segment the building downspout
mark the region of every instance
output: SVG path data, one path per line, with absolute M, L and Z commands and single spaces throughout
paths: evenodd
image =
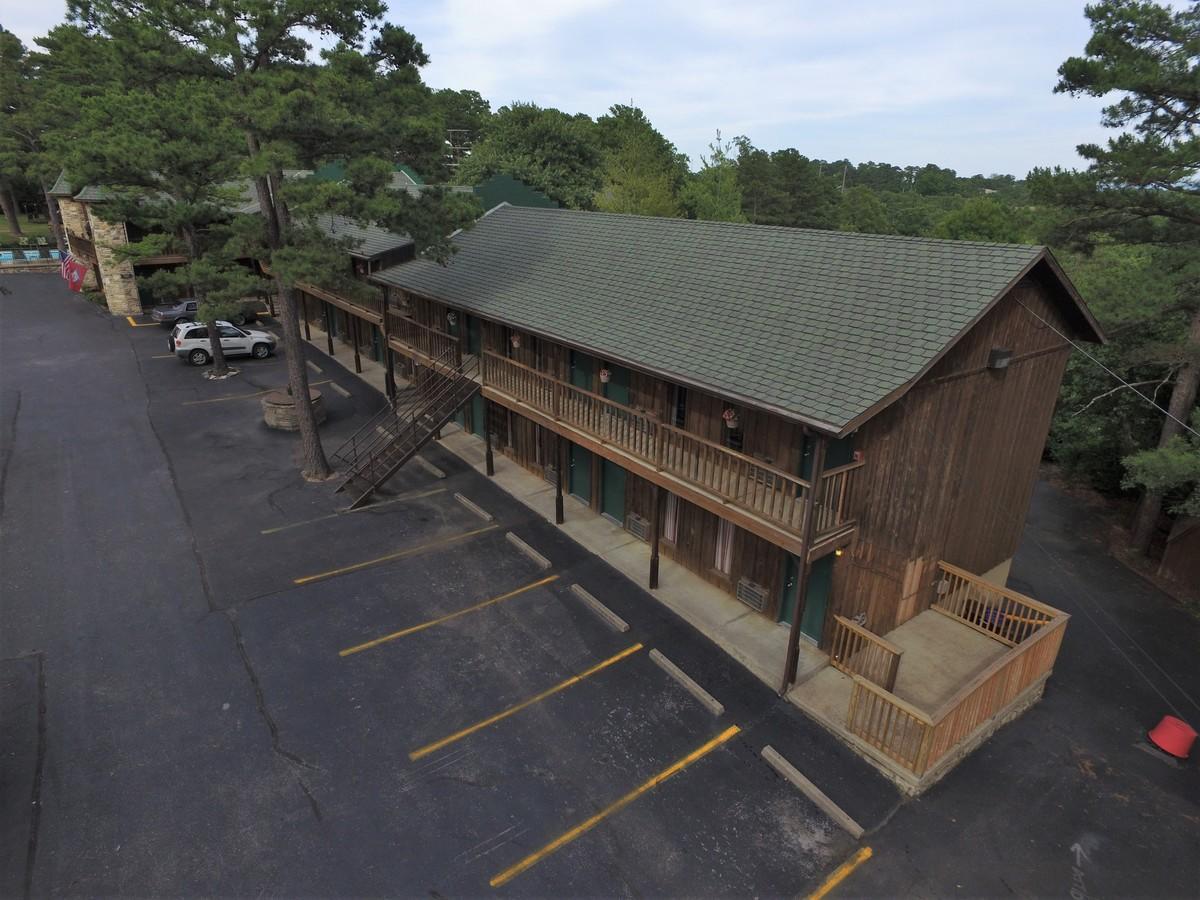
M 798 665 L 800 626 L 804 611 L 811 567 L 809 555 L 815 524 L 815 509 L 816 499 L 823 473 L 828 439 L 819 435 L 814 451 L 813 462 L 809 480 L 810 486 L 804 509 L 802 528 L 803 556 L 798 577 L 796 602 L 789 633 L 785 669 L 779 692 L 782 697 L 794 682 Z

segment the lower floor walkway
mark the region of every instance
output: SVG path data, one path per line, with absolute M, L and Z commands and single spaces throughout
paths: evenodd
M 786 658 L 788 628 L 755 612 L 729 594 L 665 556 L 660 556 L 659 587 L 651 592 L 654 597 L 694 627 L 770 687 L 777 690 L 782 680 Z M 564 498 L 565 522 L 560 528 L 575 541 L 639 585 L 649 581 L 650 545 L 568 493 Z M 500 453 L 494 454 L 495 483 L 519 501 L 553 523 L 555 510 L 555 486 Z M 486 471 L 484 440 L 454 424 L 442 429 L 441 444 L 480 472 Z M 828 656 L 802 640 L 796 681 L 802 681 L 827 666 Z M 379 391 L 384 392 L 386 366 L 360 354 L 361 378 Z M 341 338 L 333 341 L 335 357 L 352 368 L 353 349 Z M 310 324 L 311 344 L 327 354 L 330 341 L 315 322 Z M 397 371 L 397 387 L 408 384 Z

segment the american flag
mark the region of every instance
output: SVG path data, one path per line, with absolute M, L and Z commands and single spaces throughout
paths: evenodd
M 68 266 L 72 259 L 70 252 L 63 252 L 60 263 L 60 275 L 64 280 L 68 279 Z

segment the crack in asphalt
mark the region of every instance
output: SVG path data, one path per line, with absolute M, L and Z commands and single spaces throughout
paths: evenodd
M 152 401 L 144 368 L 131 339 L 127 337 L 132 355 L 141 379 L 146 400 L 145 413 L 147 424 L 155 438 L 166 465 L 172 490 L 175 495 L 186 530 L 192 554 L 195 560 L 202 591 L 209 613 L 223 613 L 232 628 L 238 653 L 255 695 L 257 712 L 268 728 L 272 751 L 291 766 L 319 771 L 319 768 L 283 747 L 281 743 L 278 726 L 268 709 L 260 681 L 247 652 L 235 611 L 231 609 L 223 610 L 217 604 L 213 595 L 205 561 L 200 549 L 193 522 L 179 487 L 175 468 L 165 443 L 154 422 L 151 412 Z M 316 820 L 322 820 L 319 804 L 297 770 L 295 774 L 300 788 L 308 801 Z
M 21 408 L 22 396 L 21 390 L 15 391 L 16 403 L 8 430 L 8 448 L 4 455 L 3 461 L 0 465 L 0 522 L 3 521 L 5 506 L 6 488 L 9 465 L 15 453 L 15 449 L 17 430 L 17 423 Z
M 30 830 L 27 847 L 25 871 L 23 885 L 23 897 L 27 900 L 32 896 L 33 877 L 40 829 L 41 795 L 47 740 L 46 713 L 46 685 L 44 665 L 44 655 L 41 651 L 30 654 L 36 661 L 37 681 L 37 743 L 34 774 L 31 795 Z

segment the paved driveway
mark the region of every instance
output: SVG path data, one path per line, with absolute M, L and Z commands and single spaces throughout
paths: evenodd
M 0 893 L 179 895 L 514 895 L 792 896 L 812 889 L 855 848 L 851 839 L 760 760 L 761 748 L 771 743 L 867 826 L 880 822 L 898 799 L 883 779 L 644 593 L 438 447 L 426 454 L 448 477 L 410 465 L 372 509 L 347 514 L 332 485 L 306 485 L 295 474 L 292 439 L 260 425 L 257 394 L 283 383 L 283 360 L 239 361 L 241 376 L 214 384 L 167 355 L 165 330 L 109 319 L 46 276 L 11 277 L 0 303 L 4 470 L 0 673 L 11 688 L 0 711 L 13 748 L 0 772 L 4 880 Z M 382 401 L 333 361 L 312 352 L 310 373 L 330 404 L 325 443 L 332 447 Z M 716 717 L 648 658 L 652 648 L 668 656 L 726 705 Z M 571 585 L 584 585 L 633 626 L 617 633 L 582 605 Z M 543 569 L 507 539 L 511 531 L 550 559 Z M 495 516 L 487 522 L 454 499 L 461 492 Z

